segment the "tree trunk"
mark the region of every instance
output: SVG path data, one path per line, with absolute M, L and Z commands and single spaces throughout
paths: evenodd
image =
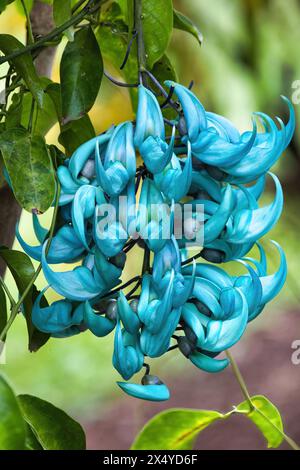
M 13 193 L 7 185 L 0 189 L 0 246 L 3 245 L 10 247 L 12 246 L 15 236 L 15 227 L 21 213 L 21 209 L 14 197 Z M 5 266 L 4 262 L 0 258 L 0 274 L 2 277 L 5 271 Z
M 34 0 L 34 5 L 31 11 L 30 16 L 31 23 L 32 27 L 33 35 L 35 39 L 48 33 L 54 28 L 53 13 L 52 6 L 42 2 L 38 0 Z M 42 50 L 39 54 L 35 61 L 36 70 L 38 74 L 44 76 L 51 77 L 52 69 L 56 48 L 54 47 L 47 47 Z
M 0 188 L 0 246 L 3 245 L 10 247 L 12 246 L 15 236 L 15 226 L 21 214 L 21 209 L 16 201 L 12 192 L 6 184 L 4 187 Z M 30 16 L 32 26 L 33 34 L 35 38 L 46 34 L 54 28 L 52 9 L 50 5 L 43 3 L 39 0 L 35 0 Z M 35 61 L 36 70 L 39 75 L 46 76 L 50 78 L 55 54 L 55 48 L 45 48 L 39 54 Z M 5 271 L 5 264 L 0 260 L 0 275 L 3 276 Z

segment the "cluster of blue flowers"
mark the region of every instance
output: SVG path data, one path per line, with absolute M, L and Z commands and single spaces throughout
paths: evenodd
M 158 401 L 169 399 L 169 390 L 158 377 L 151 375 L 146 357 L 157 358 L 176 348 L 200 369 L 210 372 L 222 371 L 228 364 L 228 359 L 216 357 L 241 339 L 247 325 L 282 288 L 287 271 L 284 253 L 278 244 L 274 242 L 280 257 L 278 272 L 268 275 L 265 253 L 258 240 L 268 232 L 279 219 L 284 202 L 279 178 L 268 172 L 288 145 L 294 132 L 295 120 L 292 104 L 285 97 L 290 116 L 286 126 L 278 117 L 276 122 L 263 113 L 256 113 L 252 131 L 241 134 L 226 118 L 206 111 L 191 90 L 179 84 L 166 82 L 176 96 L 177 118 L 166 122 L 155 95 L 143 85 L 139 86 L 136 122 L 124 122 L 80 146 L 57 171 L 61 187 L 59 219 L 49 250 L 45 250 L 49 231 L 41 226 L 37 216 L 33 214 L 33 224 L 40 246 L 28 246 L 17 229 L 17 238 L 27 254 L 42 262 L 43 271 L 50 287 L 64 298 L 47 307 L 42 306 L 41 299 L 48 287 L 37 297 L 31 317 L 36 328 L 57 338 L 67 337 L 88 330 L 100 338 L 114 331 L 113 365 L 126 382 L 144 367 L 146 371 L 140 384 L 124 382 L 117 383 L 127 394 L 143 399 Z M 171 213 L 175 203 L 181 206 L 201 204 L 204 209 L 203 222 L 204 241 L 200 251 L 203 262 L 187 259 L 188 240 L 183 236 L 179 239 L 174 237 L 174 220 L 170 217 L 171 237 L 163 238 L 161 218 L 149 211 L 143 219 L 139 207 L 155 205 L 161 208 L 162 219 Z M 135 278 L 136 287 L 126 295 L 119 286 L 128 251 L 136 243 L 144 254 L 143 274 Z M 275 186 L 275 199 L 263 208 L 258 206 L 268 177 Z M 232 276 L 216 264 L 229 261 L 238 262 L 244 274 Z M 101 226 L 103 215 L 99 209 L 104 204 L 111 204 L 118 217 Z M 82 261 L 71 271 L 55 271 L 48 265 Z M 245 256 L 255 244 L 259 253 L 259 260 Z M 197 231 L 196 214 L 192 210 L 190 222 L 191 230 Z M 262 126 L 262 133 L 257 130 L 257 122 Z M 141 156 L 142 165 L 136 165 Z

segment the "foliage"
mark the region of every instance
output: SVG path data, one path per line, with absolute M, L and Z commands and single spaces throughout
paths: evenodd
M 0 375 L 0 411 L 1 415 L 0 426 L 0 450 L 76 450 L 85 449 L 85 435 L 81 426 L 63 411 L 57 408 L 50 403 L 39 398 L 29 395 L 22 395 L 16 396 L 4 377 Z
M 149 449 L 154 450 L 184 450 L 193 449 L 193 446 L 199 434 L 208 426 L 219 420 L 229 419 L 231 415 L 239 413 L 253 422 L 258 428 L 264 436 L 268 443 L 268 447 L 277 448 L 282 442 L 284 437 L 283 432 L 283 427 L 280 414 L 277 408 L 264 396 L 252 396 L 250 405 L 248 401 L 242 403 L 226 414 L 222 414 L 215 411 L 179 409 L 173 409 L 165 411 L 157 415 L 146 424 L 137 437 L 132 445 L 132 449 L 137 450 Z

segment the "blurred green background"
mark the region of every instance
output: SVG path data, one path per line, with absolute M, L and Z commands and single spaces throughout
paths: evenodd
M 176 31 L 170 44 L 168 53 L 182 83 L 186 85 L 194 79 L 194 89 L 206 108 L 229 117 L 241 131 L 251 128 L 251 113 L 258 110 L 287 119 L 286 108 L 279 95 L 283 94 L 292 99 L 294 81 L 300 80 L 299 46 L 300 42 L 300 1 L 294 0 L 174 0 L 175 7 L 192 18 L 205 36 L 201 49 L 195 39 L 183 32 Z M 10 332 L 7 344 L 7 364 L 1 366 L 1 370 L 6 374 L 19 392 L 35 394 L 49 400 L 87 422 L 111 407 L 121 398 L 121 393 L 115 383 L 118 377 L 111 364 L 113 335 L 103 339 L 98 339 L 87 333 L 69 339 L 49 341 L 44 348 L 37 353 L 27 353 L 25 323 L 22 318 L 18 318 Z M 297 128 L 293 143 L 274 170 L 281 177 L 286 197 L 286 206 L 281 220 L 269 237 L 277 240 L 286 250 L 289 268 L 288 281 L 278 299 L 268 306 L 261 317 L 248 327 L 247 336 L 273 323 L 274 315 L 284 315 L 287 311 L 296 309 L 300 298 L 300 282 L 298 272 L 299 252 L 298 229 L 300 225 L 298 217 L 300 164 L 300 135 Z M 101 131 L 133 115 L 127 89 L 117 88 L 104 79 L 97 102 L 90 114 L 96 130 Z M 202 374 L 175 352 L 157 363 L 153 371 L 173 377 L 178 375 L 183 368 L 187 374 Z M 0 18 L 0 31 L 17 35 L 24 42 L 25 34 L 24 18 L 13 3 Z M 21 223 L 21 231 L 28 242 L 34 243 L 30 215 L 23 213 Z M 270 272 L 277 268 L 278 259 L 266 241 L 265 246 L 269 252 Z M 62 50 L 61 46 L 57 53 L 52 79 L 59 81 L 59 61 Z M 54 127 L 47 136 L 48 142 L 56 142 L 58 129 Z M 126 275 L 134 274 L 136 254 L 130 260 Z M 300 103 L 295 107 L 298 118 L 300 115 Z M 118 71 L 106 64 L 107 68 L 117 75 Z

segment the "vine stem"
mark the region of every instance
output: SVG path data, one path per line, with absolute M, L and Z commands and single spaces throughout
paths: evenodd
M 7 286 L 3 280 L 1 276 L 0 277 L 0 284 L 2 287 L 2 288 L 6 294 L 10 302 L 11 306 L 11 308 L 15 305 L 15 301 L 10 292 Z
M 290 446 L 294 450 L 300 450 L 300 449 L 296 442 L 279 429 L 261 410 L 256 407 L 253 403 L 244 379 L 238 366 L 234 358 L 231 353 L 227 349 L 226 354 L 232 367 L 233 372 L 241 389 L 242 393 L 249 405 L 250 413 L 254 411 L 258 413 L 272 426 L 281 434 L 283 438 Z
M 144 40 L 143 31 L 143 17 L 142 0 L 134 0 L 134 26 L 137 36 L 137 55 L 139 74 L 139 80 L 140 84 L 143 84 L 144 78 L 144 74 L 146 71 L 146 57 Z
M 105 0 L 98 1 L 93 7 L 90 0 L 88 3 L 79 13 L 71 18 L 61 26 L 55 29 L 37 41 L 22 48 L 17 50 L 10 54 L 0 58 L 0 65 L 4 63 L 12 60 L 22 55 L 35 50 L 45 45 L 45 43 L 54 39 L 59 36 L 67 29 L 71 26 L 75 25 L 82 21 L 86 15 L 97 11 Z
M 40 263 L 36 271 L 32 277 L 26 288 L 20 297 L 17 303 L 14 304 L 9 318 L 7 323 L 2 331 L 0 335 L 0 342 L 4 338 L 12 325 L 19 311 L 22 304 L 26 298 L 39 275 L 42 269 L 42 264 Z M 58 206 L 60 194 L 60 186 L 57 182 L 57 188 L 53 215 L 49 233 L 49 236 L 46 247 L 46 256 L 48 253 L 50 248 L 54 233 L 58 212 L 59 204 Z
M 72 13 L 74 13 L 87 1 L 85 0 L 79 0 L 73 7 L 72 9 Z
M 111 297 L 115 294 L 124 289 L 132 284 L 132 283 L 137 282 L 141 279 L 141 277 L 137 275 L 125 283 L 112 290 L 99 299 L 100 301 L 109 297 Z
M 33 34 L 30 17 L 24 0 L 21 0 L 23 10 L 26 18 L 27 26 L 28 40 L 28 44 L 32 44 L 34 43 L 34 39 Z

